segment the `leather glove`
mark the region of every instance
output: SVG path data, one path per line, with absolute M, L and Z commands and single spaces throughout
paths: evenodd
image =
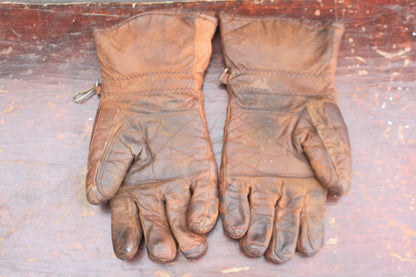
M 324 215 L 327 192 L 340 196 L 347 192 L 350 185 L 351 163 L 349 138 L 344 121 L 335 101 L 334 77 L 338 50 L 344 28 L 341 24 L 320 23 L 276 17 L 236 16 L 222 13 L 220 20 L 222 45 L 227 69 L 220 78 L 228 86 L 229 100 L 222 158 L 220 192 L 220 210 L 225 231 L 230 237 L 240 240 L 240 248 L 246 255 L 254 257 L 265 255 L 266 259 L 274 263 L 283 263 L 292 257 L 296 249 L 307 256 L 317 252 L 323 244 L 324 232 Z
M 99 204 L 110 200 L 113 245 L 115 253 L 120 259 L 130 259 L 136 254 L 143 234 L 149 257 L 156 262 L 168 262 L 176 257 L 176 243 L 186 257 L 193 258 L 202 255 L 207 246 L 204 234 L 214 227 L 218 213 L 217 169 L 207 128 L 203 105 L 202 87 L 204 72 L 208 65 L 211 53 L 211 40 L 217 27 L 217 18 L 205 14 L 181 11 L 153 11 L 136 16 L 112 28 L 94 31 L 93 35 L 102 76 L 102 84 L 96 88 L 101 96 L 91 138 L 86 186 L 87 199 L 92 204 Z

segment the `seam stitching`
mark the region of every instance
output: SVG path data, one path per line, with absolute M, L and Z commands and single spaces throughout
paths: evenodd
M 273 70 L 264 70 L 250 69 L 246 69 L 242 68 L 244 69 L 237 69 L 232 72 L 237 75 L 240 74 L 270 74 L 286 76 L 295 77 L 299 77 L 320 78 L 326 78 L 330 77 L 330 74 L 326 74 L 320 73 L 322 74 L 309 73 L 295 72 L 291 71 Z
M 282 90 L 281 89 L 277 90 L 268 89 L 260 88 L 253 87 L 240 85 L 235 85 L 237 86 L 233 86 L 233 91 L 245 89 L 251 90 L 255 90 L 255 94 L 260 94 L 276 96 L 281 95 L 287 95 L 294 96 L 292 95 L 311 96 L 331 96 L 335 94 L 335 90 L 334 89 L 330 89 L 319 92 L 300 91 Z M 241 91 L 237 93 L 240 94 L 250 94 L 250 92 L 246 91 Z
M 115 81 L 120 81 L 136 79 L 145 78 L 151 78 L 162 77 L 168 75 L 173 75 L 190 74 L 190 72 L 188 71 L 174 71 L 170 72 L 152 72 L 135 75 L 128 76 L 123 78 L 113 78 L 109 77 L 105 78 L 108 80 Z

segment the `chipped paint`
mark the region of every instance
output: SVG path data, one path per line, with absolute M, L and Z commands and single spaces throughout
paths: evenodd
M 407 105 L 401 108 L 400 110 L 403 111 L 407 110 L 408 108 L 412 106 L 411 104 L 407 104 Z
M 228 269 L 224 269 L 223 268 L 222 273 L 226 274 L 238 272 L 243 271 L 249 271 L 250 269 L 250 267 L 233 267 Z
M 360 76 L 368 75 L 368 72 L 365 70 L 359 70 L 358 73 L 359 77 Z
M 3 113 L 9 113 L 13 111 L 14 109 L 14 101 L 12 101 L 9 107 L 9 108 L 6 109 L 1 112 Z
M 17 226 L 12 227 L 4 236 L 0 238 L 0 243 L 4 241 L 9 235 L 16 231 L 16 227 L 23 223 L 26 220 L 25 217 L 22 217 L 20 221 L 15 225 Z
M 408 237 L 416 237 L 416 230 L 411 229 L 409 226 L 403 223 L 393 220 L 387 224 L 387 225 L 385 229 L 387 230 L 391 228 L 392 227 L 398 227 L 400 231 L 401 231 Z
M 411 51 L 411 47 L 406 47 L 406 48 L 395 53 L 390 53 L 383 51 L 379 49 L 375 46 L 371 48 L 375 51 L 375 52 L 384 57 L 387 59 L 391 60 L 404 55 L 410 52 Z
M 325 243 L 328 245 L 336 245 L 338 242 L 338 238 L 331 238 Z
M 69 210 L 67 211 L 59 218 L 55 221 L 55 224 L 57 224 L 65 218 L 70 212 Z
M 88 137 L 91 135 L 92 130 L 92 126 L 90 122 L 91 120 L 89 119 L 87 120 L 85 120 L 84 127 L 84 134 L 87 138 Z
M 403 129 L 404 131 L 404 126 L 400 125 L 399 127 L 398 125 L 398 139 L 402 141 L 404 138 L 404 134 Z
M 11 46 L 9 47 L 8 48 L 3 50 L 0 54 L 7 55 L 11 53 L 12 53 L 13 49 Z
M 412 259 L 410 253 L 406 253 L 406 255 L 407 256 L 403 257 L 401 255 L 394 253 L 390 253 L 391 256 L 398 260 L 402 262 L 416 262 L 416 259 Z
M 0 243 L 4 241 L 5 239 L 6 238 L 17 229 L 14 227 L 12 227 L 4 236 L 0 238 Z
M 362 179 L 364 178 L 364 177 L 361 172 L 355 171 L 353 171 L 353 175 L 354 174 L 358 176 Z
M 154 272 L 154 276 L 161 277 L 171 277 L 171 275 L 166 271 L 161 271 L 159 270 Z
M 363 58 L 359 56 L 354 56 L 354 58 L 366 64 L 367 64 L 367 63 L 366 59 Z

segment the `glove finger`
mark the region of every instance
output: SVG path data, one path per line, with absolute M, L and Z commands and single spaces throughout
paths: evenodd
M 133 199 L 125 189 L 121 188 L 115 196 L 110 201 L 111 216 L 112 238 L 113 246 L 115 254 L 117 257 L 123 260 L 128 260 L 133 258 L 137 254 L 142 237 L 142 230 L 139 219 L 138 209 Z
M 214 161 L 212 161 L 210 167 L 210 171 L 199 175 L 192 184 L 192 192 L 193 192 L 188 211 L 188 226 L 194 233 L 204 234 L 211 230 L 215 225 L 218 215 L 218 186 L 217 169 Z
M 282 195 L 276 207 L 276 214 L 271 242 L 265 254 L 266 259 L 273 263 L 281 264 L 291 259 L 295 252 L 298 238 L 300 222 L 300 215 L 303 199 L 302 192 L 297 188 L 298 184 L 284 184 L 286 189 L 282 193 Z M 291 187 L 291 190 L 287 189 Z
M 102 105 L 100 106 L 96 116 L 93 133 L 91 139 L 88 163 L 88 169 L 86 185 L 87 197 L 88 201 L 92 204 L 99 204 L 109 199 L 114 196 L 121 184 L 127 172 L 134 157 L 133 149 L 138 146 L 137 133 L 131 130 L 124 130 L 126 126 L 119 126 L 120 111 L 116 108 Z
M 250 219 L 249 210 L 248 196 L 249 192 L 249 188 L 247 184 L 230 183 L 225 185 L 220 194 L 220 211 L 223 223 L 224 230 L 231 238 L 238 239 L 242 237 L 247 231 Z
M 324 224 L 326 197 L 327 194 L 325 189 L 315 180 L 308 185 L 312 189 L 305 197 L 304 206 L 301 213 L 300 227 L 299 240 L 298 238 L 297 250 L 305 255 L 310 256 L 318 252 L 322 247 L 324 240 Z
M 251 257 L 258 257 L 264 254 L 270 242 L 270 239 L 272 234 L 275 211 L 275 205 L 277 201 L 277 193 L 270 191 L 269 187 L 261 184 L 260 186 L 256 186 L 251 189 L 250 198 L 250 224 L 247 233 L 240 241 L 240 247 L 243 253 Z
M 185 186 L 176 186 L 176 191 L 169 193 L 166 197 L 166 210 L 169 223 L 174 236 L 182 253 L 188 258 L 194 258 L 198 257 L 204 253 L 206 249 L 207 245 L 206 239 L 204 235 L 196 234 L 192 232 L 187 228 L 186 219 L 188 204 L 191 197 L 189 188 Z
M 142 224 L 144 236 L 149 258 L 156 262 L 165 263 L 173 260 L 176 256 L 176 244 L 174 238 L 173 238 L 168 224 L 164 206 L 162 201 L 155 194 L 154 190 L 149 189 L 148 191 L 139 193 L 141 194 L 136 197 L 139 210 L 140 220 Z
M 348 192 L 351 180 L 351 152 L 347 128 L 337 105 L 328 101 L 323 104 L 320 102 L 307 107 L 308 116 L 316 131 L 317 135 L 307 135 L 302 143 L 303 148 L 310 162 L 312 168 L 314 172 L 321 184 L 328 189 L 331 194 L 340 196 Z

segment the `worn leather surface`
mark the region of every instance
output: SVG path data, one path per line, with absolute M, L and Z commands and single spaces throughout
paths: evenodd
M 290 259 L 297 250 L 306 255 L 312 255 L 322 247 L 324 235 L 324 217 L 327 192 L 339 196 L 345 194 L 350 187 L 351 154 L 347 128 L 335 100 L 334 77 L 338 50 L 344 28 L 340 24 L 297 20 L 278 17 L 244 16 L 221 14 L 220 23 L 223 52 L 228 71 L 220 79 L 227 84 L 229 99 L 222 158 L 220 189 L 220 210 L 225 232 L 231 237 L 240 241 L 240 249 L 248 256 L 257 257 L 263 255 L 272 263 L 282 263 Z
M 206 124 L 203 103 L 202 85 L 204 73 L 208 65 L 211 54 L 211 41 L 217 25 L 217 20 L 214 16 L 193 12 L 173 10 L 143 13 L 109 29 L 95 30 L 93 34 L 102 77 L 102 85 L 97 88 L 101 96 L 91 139 L 86 187 L 89 203 L 98 204 L 110 200 L 112 224 L 112 237 L 115 254 L 122 259 L 130 259 L 136 254 L 143 234 L 150 259 L 159 262 L 167 262 L 174 259 L 178 248 L 189 258 L 197 257 L 204 253 L 207 245 L 204 234 L 214 227 L 218 213 L 217 169 Z

